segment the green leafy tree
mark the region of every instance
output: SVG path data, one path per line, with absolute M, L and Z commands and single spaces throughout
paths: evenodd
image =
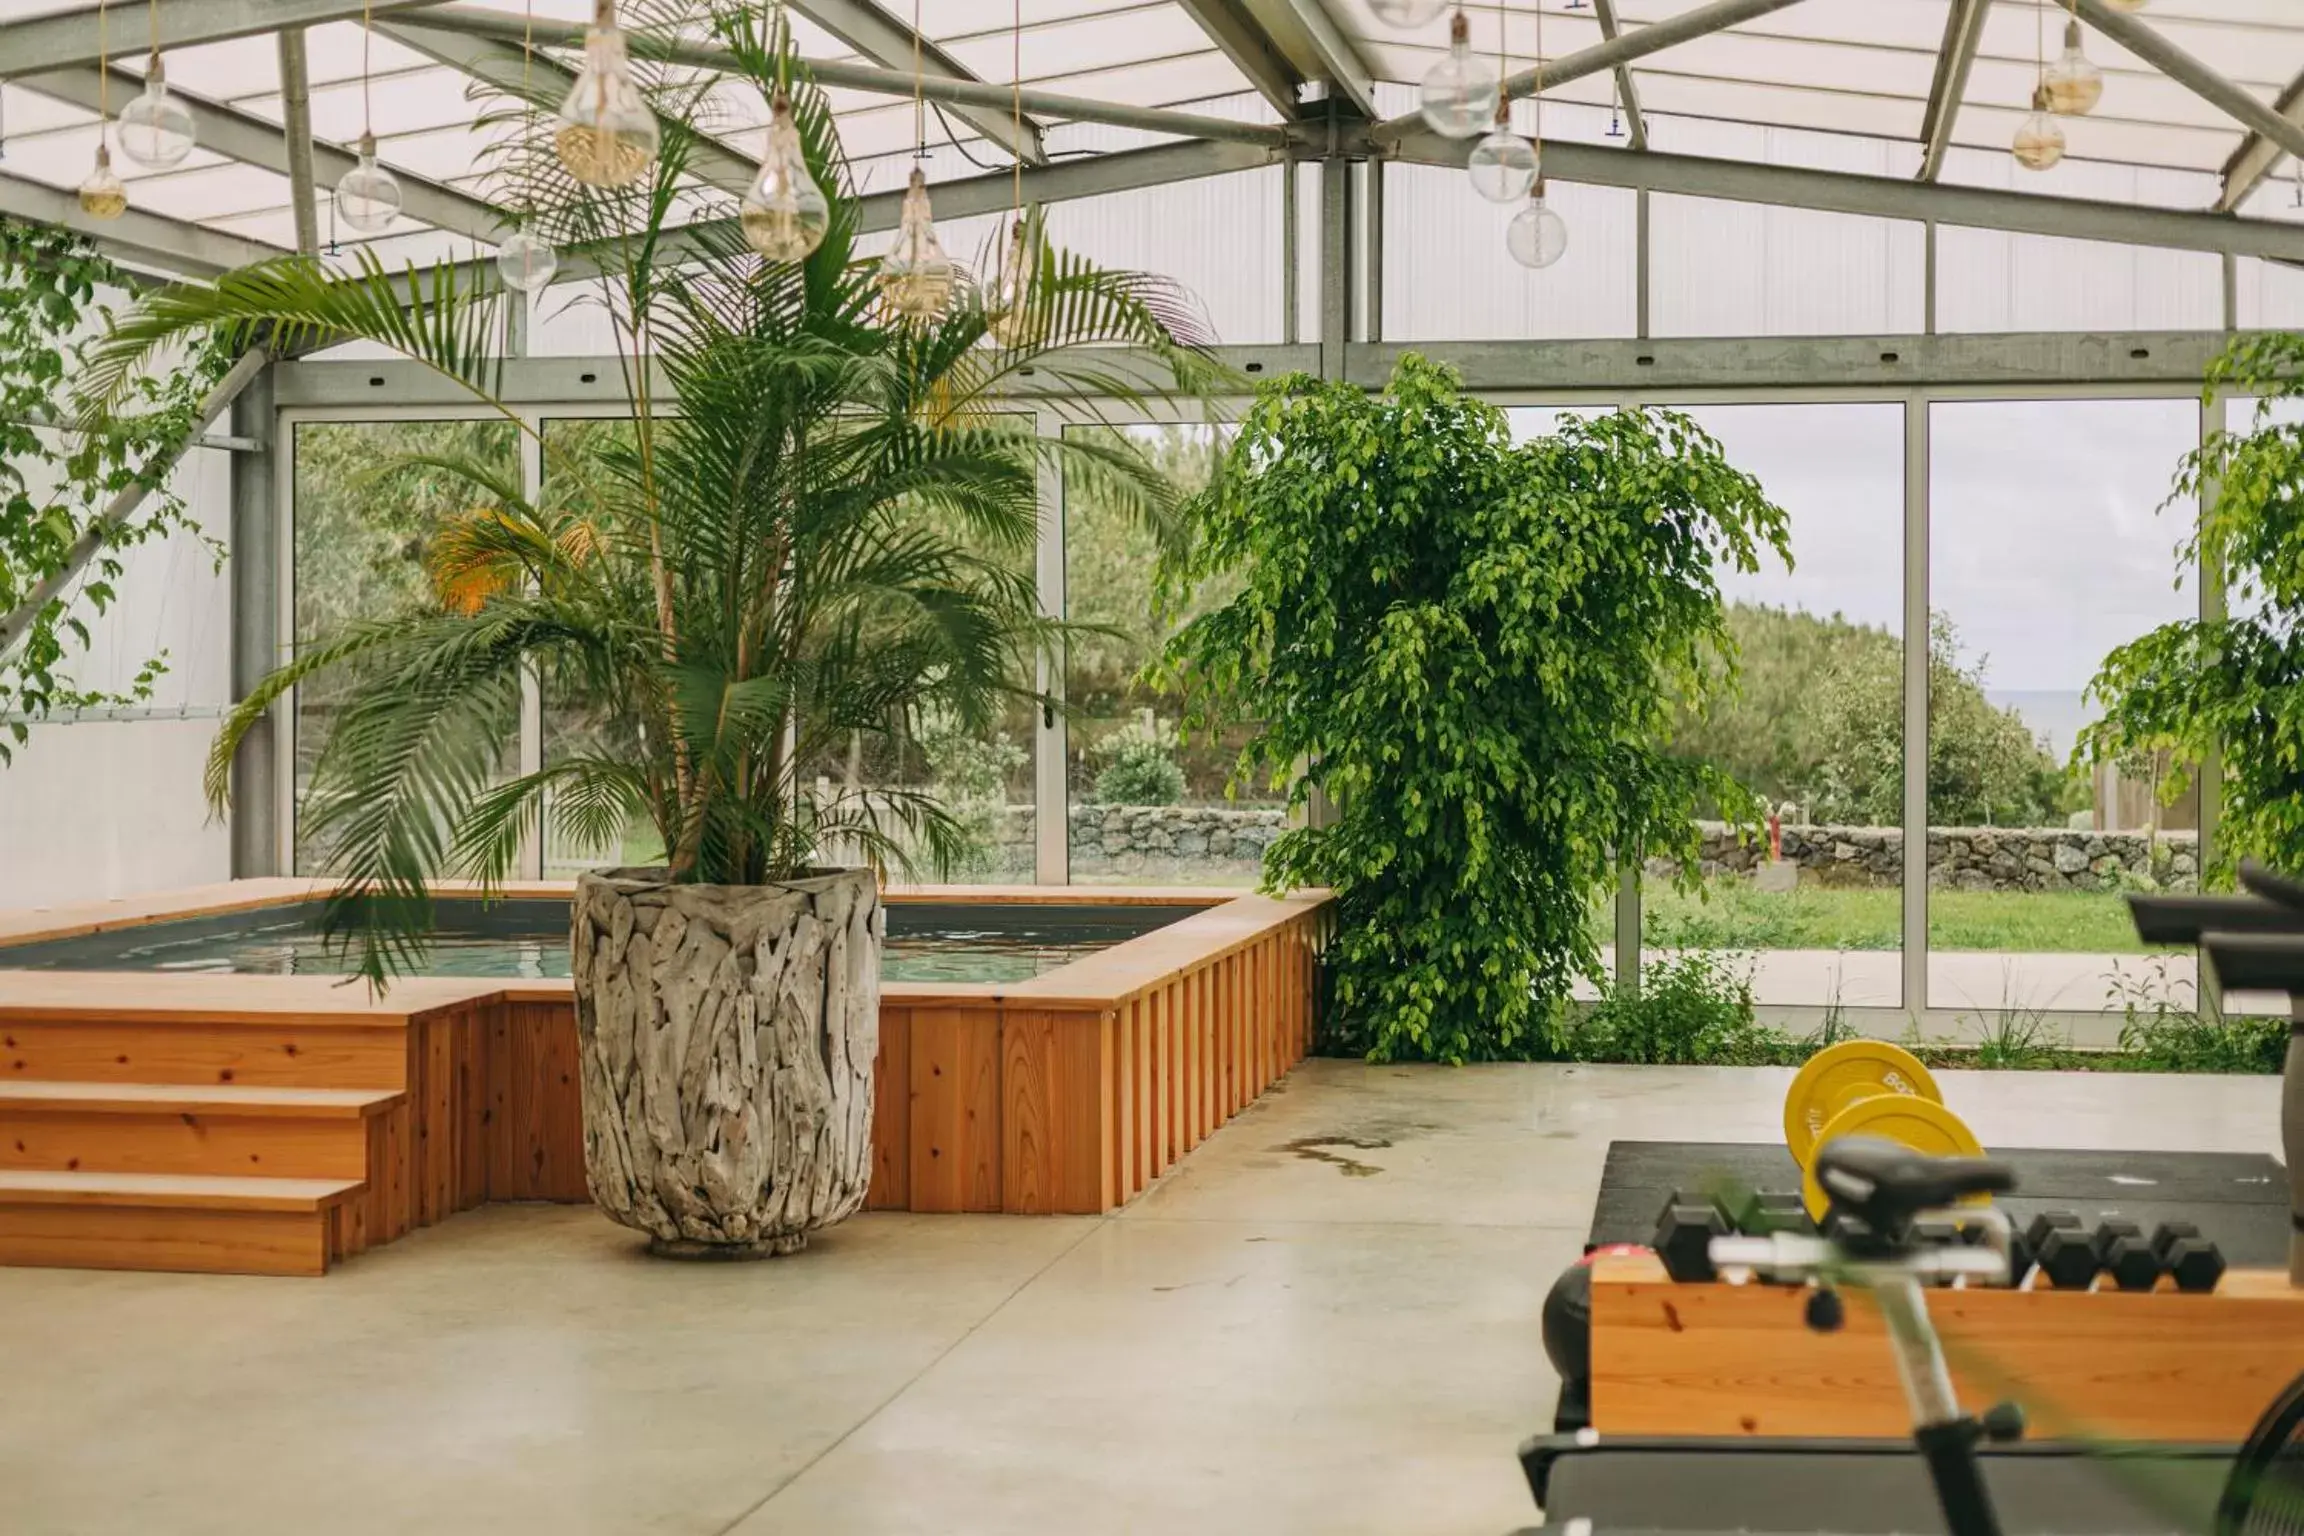
M 549 797 L 574 839 L 603 845 L 638 818 L 655 827 L 675 881 L 754 885 L 800 874 L 829 846 L 904 866 L 915 848 L 939 868 L 966 855 L 967 829 L 925 789 L 819 787 L 814 768 L 858 737 L 893 740 L 943 716 L 986 731 L 1057 636 L 1012 556 L 1035 538 L 1041 466 L 1095 482 L 1155 527 L 1172 519 L 1173 492 L 1144 456 L 1093 433 L 1043 439 L 997 410 L 1005 384 L 1028 370 L 1062 402 L 1128 393 L 1096 343 L 1131 345 L 1188 391 L 1214 382 L 1187 301 L 1159 279 L 1106 270 L 1044 242 L 1015 345 L 993 345 L 980 294 L 963 287 L 935 320 L 902 320 L 883 308 L 879 261 L 859 251 L 855 194 L 827 103 L 782 28 L 757 7 L 658 2 L 629 7 L 640 74 L 663 127 L 659 156 L 637 185 L 605 192 L 576 182 L 553 155 L 549 117 L 511 115 L 510 198 L 568 262 L 598 267 L 601 302 L 629 358 L 630 440 L 595 442 L 580 474 L 553 476 L 554 438 L 540 437 L 549 482 L 571 490 L 535 505 L 495 465 L 455 464 L 482 497 L 433 536 L 425 558 L 439 601 L 342 627 L 258 686 L 227 721 L 210 762 L 209 791 L 221 803 L 236 743 L 289 687 L 352 665 L 361 671 L 315 770 L 307 818 L 341 880 L 323 918 L 331 933 L 358 937 L 361 971 L 378 985 L 422 956 L 438 871 L 501 882 Z M 348 278 L 292 257 L 150 295 L 97 351 L 89 387 L 104 402 L 159 348 L 191 335 L 294 346 L 358 336 L 420 361 L 527 434 L 533 429 L 502 399 L 492 295 L 466 286 L 451 263 L 394 277 L 366 254 Z M 745 244 L 732 201 L 702 171 L 726 82 L 647 62 L 702 34 L 732 52 L 742 85 L 766 97 L 787 86 L 808 166 L 833 203 L 830 231 L 803 262 L 765 262 Z M 629 727 L 528 774 L 503 775 L 501 753 L 529 669 L 566 679 Z
M 1296 375 L 1261 391 L 1211 488 L 1190 504 L 1199 540 L 1182 573 L 1187 581 L 1236 573 L 1245 585 L 1229 603 L 1190 622 L 1167 648 L 1166 666 L 1191 685 L 1196 730 L 1229 717 L 1262 721 L 1239 756 L 1239 773 L 1329 796 L 1334 823 L 1288 832 L 1267 853 L 1268 887 L 1331 886 L 1337 897 L 1332 1044 L 1383 1059 L 1510 1059 L 1554 1045 L 1571 983 L 1600 969 L 1584 913 L 1624 860 L 1663 855 L 1693 878 L 1700 799 L 1750 820 L 1752 800 L 1715 766 L 1662 750 L 1677 705 L 1713 697 L 1734 672 L 1713 664 L 1731 645 L 1714 570 L 1754 570 L 1764 548 L 1789 560 L 1785 514 L 1688 418 L 1661 411 L 1616 412 L 1516 448 L 1502 412 L 1461 394 L 1452 372 L 1410 355 L 1380 397 Z
M 0 767 L 29 739 L 29 723 L 57 711 L 131 704 L 150 698 L 166 663 L 165 652 L 146 658 L 125 690 L 91 690 L 72 680 L 69 657 L 90 645 L 87 616 L 104 614 L 115 600 L 123 550 L 183 531 L 197 531 L 181 500 L 158 481 L 131 515 L 104 517 L 107 504 L 175 457 L 195 430 L 198 402 L 225 370 L 216 349 L 195 346 L 187 358 L 158 360 L 118 378 L 113 407 L 97 420 L 77 423 L 74 390 L 111 315 L 103 293 L 129 290 L 129 280 L 79 234 L 0 218 L 0 620 L 18 619 L 0 630 Z M 97 541 L 80 574 L 34 610 L 31 606 L 45 584 L 70 575 L 82 539 Z
M 2089 688 L 2105 715 L 2082 735 L 2080 751 L 2098 763 L 2166 753 L 2175 766 L 2161 787 L 2166 800 L 2182 795 L 2193 774 L 2183 765 L 2222 760 L 2224 773 L 2216 875 L 2228 878 L 2237 857 L 2253 856 L 2283 869 L 2304 870 L 2304 425 L 2283 418 L 2282 403 L 2304 396 L 2304 335 L 2280 334 L 2239 341 L 2208 371 L 2206 393 L 2256 397 L 2248 431 L 2216 433 L 2180 465 L 2167 506 L 2205 509 L 2178 549 L 2179 564 L 2206 579 L 2222 576 L 2229 617 L 2168 623 L 2110 653 Z

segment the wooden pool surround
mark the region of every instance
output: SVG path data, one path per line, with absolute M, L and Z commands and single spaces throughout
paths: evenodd
M 1165 904 L 1198 909 L 1168 926 L 1016 984 L 883 983 L 870 1208 L 926 1212 L 1099 1213 L 1124 1204 L 1306 1055 L 1314 1026 L 1316 953 L 1323 936 L 1325 893 L 1278 899 L 1226 891 L 1104 887 L 939 887 L 890 890 L 886 900 L 1023 904 Z M 399 981 L 381 1000 L 335 977 L 0 970 L 0 1091 L 12 1084 L 120 1084 L 123 1096 L 161 1085 L 376 1092 L 365 1120 L 367 1182 L 327 1210 L 324 1263 L 493 1199 L 586 1202 L 575 1014 L 571 982 L 431 977 Z M 275 906 L 324 894 L 323 882 L 270 878 L 79 907 L 0 913 L 0 943 L 78 936 L 163 920 Z M 507 896 L 566 897 L 568 884 L 510 886 Z

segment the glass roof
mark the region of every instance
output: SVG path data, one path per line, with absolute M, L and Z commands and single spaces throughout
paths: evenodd
M 1922 164 L 1921 131 L 1953 0 L 1803 0 L 1636 60 L 1628 75 L 1654 149 L 1911 178 Z M 963 69 L 996 86 L 1020 76 L 1030 86 L 1098 100 L 1279 122 L 1279 112 L 1193 14 L 1229 12 L 1262 32 L 1313 92 L 1326 69 L 1301 17 L 1323 6 L 1344 46 L 1375 79 L 1379 112 L 1412 110 L 1416 83 L 1446 49 L 1444 22 L 1406 33 L 1383 24 L 1361 0 L 1021 0 L 1021 32 L 1003 0 L 917 0 L 923 33 Z M 2197 210 L 2213 208 L 2245 130 L 2218 108 L 2090 29 L 2085 46 L 2107 76 L 2102 104 L 2091 117 L 2067 121 L 2068 160 L 2045 175 L 2016 172 L 2006 148 L 2028 105 L 2040 58 L 2060 52 L 2065 10 L 2044 0 L 1991 3 L 1940 175 L 1943 182 Z M 481 99 L 467 76 L 350 19 L 308 28 L 313 133 L 347 147 L 371 119 L 384 162 L 396 171 L 483 198 L 489 132 L 473 126 Z M 2295 0 L 2150 0 L 2137 19 L 2268 106 L 2304 76 L 2304 5 Z M 119 164 L 135 208 L 286 249 L 294 243 L 287 177 L 202 150 L 166 173 Z M 43 93 L 37 77 L 0 84 L 0 174 L 69 189 L 85 174 L 97 137 L 96 113 Z M 1465 7 L 1475 47 L 1515 69 L 1600 46 L 1605 36 L 1593 0 L 1492 0 Z M 274 125 L 283 117 L 275 41 L 261 34 L 176 48 L 166 56 L 173 88 Z M 842 88 L 832 93 L 843 137 L 865 191 L 899 187 L 915 148 L 911 103 Z M 1544 93 L 1546 137 L 1623 144 L 1625 112 L 1616 73 L 1603 69 Z M 930 111 L 931 174 L 940 180 L 1005 167 L 1007 153 L 957 111 Z M 117 0 L 109 8 L 114 110 L 134 93 L 143 63 L 144 5 Z M 865 60 L 808 16 L 872 9 L 872 0 L 791 0 L 803 52 L 815 59 L 905 68 L 909 60 Z M 2294 166 L 2282 158 L 2241 210 L 2249 216 L 2304 219 Z M 376 240 L 395 259 L 480 243 L 404 217 Z M 754 92 L 732 87 L 721 93 L 729 146 L 750 154 L 763 113 Z M 8 23 L 96 8 L 47 0 L 0 0 L 0 74 L 12 69 Z M 1615 0 L 1626 33 L 1700 9 L 1704 0 Z M 1111 128 L 1065 125 L 1041 115 L 1051 149 L 1065 155 L 1114 143 Z M 537 19 L 568 24 L 588 20 L 592 0 L 533 0 Z M 173 11 L 244 8 L 248 0 L 160 0 Z M 879 13 L 902 34 L 912 9 L 904 0 L 880 0 Z M 322 196 L 322 239 L 349 246 L 353 233 L 334 229 Z M 516 0 L 492 0 L 481 8 L 518 22 Z M 423 20 L 424 9 L 401 7 L 378 24 Z M 1536 108 L 1521 103 L 1517 120 L 1533 128 Z

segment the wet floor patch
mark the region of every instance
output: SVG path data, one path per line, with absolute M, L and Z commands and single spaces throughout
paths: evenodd
M 1391 1147 L 1394 1143 L 1389 1138 L 1369 1135 L 1321 1135 L 1298 1138 L 1283 1144 L 1281 1149 L 1305 1160 L 1334 1166 L 1345 1177 L 1372 1177 L 1384 1171 L 1380 1167 L 1349 1156 L 1344 1149 L 1352 1151 L 1372 1151 Z

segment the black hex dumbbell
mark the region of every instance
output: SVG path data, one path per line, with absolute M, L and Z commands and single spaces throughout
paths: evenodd
M 2025 1231 L 2026 1246 L 2041 1276 L 2058 1289 L 2087 1289 L 2096 1275 L 2098 1263 L 2090 1238 L 2078 1215 L 2068 1211 L 2046 1211 L 2036 1216 Z
M 1718 1208 L 1709 1200 L 1688 1200 L 1676 1192 L 1659 1214 L 1652 1245 L 1671 1278 L 1679 1282 L 1701 1282 L 1716 1279 L 1716 1271 L 1709 1252 L 1712 1239 L 1730 1233 L 1730 1223 Z
M 2120 1290 L 2135 1292 L 2150 1291 L 2156 1287 L 2162 1272 L 2161 1261 L 2138 1224 L 2131 1220 L 2112 1218 L 2100 1222 L 2092 1245 L 2098 1264 Z
M 2226 1267 L 2226 1262 L 2217 1245 L 2203 1238 L 2196 1226 L 2189 1221 L 2170 1221 L 2159 1224 L 2153 1235 L 2152 1247 L 2164 1271 L 2173 1278 L 2179 1290 L 2190 1293 L 2213 1293 Z

